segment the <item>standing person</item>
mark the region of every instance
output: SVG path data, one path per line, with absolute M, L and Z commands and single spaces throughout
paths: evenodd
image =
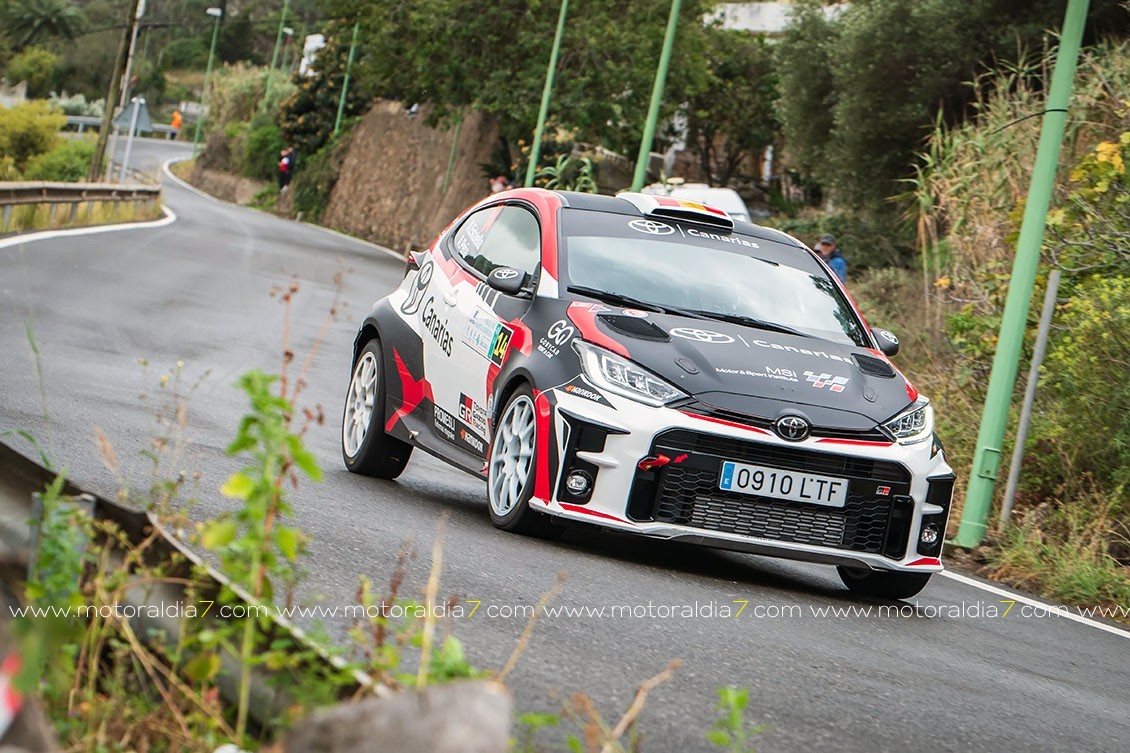
M 280 153 L 280 157 L 278 179 L 280 192 L 285 191 L 291 179 L 293 170 L 293 148 L 283 148 Z
M 847 267 L 846 261 L 837 245 L 835 237 L 830 234 L 825 234 L 820 237 L 817 249 L 821 257 L 839 279 L 842 283 L 846 284 Z
M 180 128 L 182 127 L 183 119 L 182 115 L 179 110 L 174 110 L 172 116 L 170 125 L 174 132 L 172 137 L 176 139 L 179 133 Z

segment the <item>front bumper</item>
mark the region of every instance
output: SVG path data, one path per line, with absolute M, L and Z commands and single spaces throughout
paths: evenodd
M 940 556 L 954 477 L 941 452 L 929 442 L 908 446 L 882 441 L 813 436 L 802 442 L 786 442 L 766 429 L 668 408 L 654 408 L 614 395 L 602 394 L 601 402 L 584 398 L 575 390 L 553 389 L 543 393 L 544 432 L 555 449 L 556 462 L 530 504 L 537 509 L 561 517 L 629 533 L 779 557 L 871 569 L 931 572 L 942 570 Z M 723 491 L 717 486 L 721 463 L 728 460 L 847 479 L 847 502 L 841 509 Z M 573 470 L 583 471 L 595 480 L 589 492 L 579 496 L 569 492 L 562 481 Z M 925 527 L 935 533 L 931 545 L 920 541 Z

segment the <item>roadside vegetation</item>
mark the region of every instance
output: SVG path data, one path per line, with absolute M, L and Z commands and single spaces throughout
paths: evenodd
M 503 666 L 493 671 L 475 667 L 455 634 L 459 622 L 450 616 L 462 601 L 441 593 L 445 517 L 439 519 L 422 589 L 408 587 L 417 553 L 406 541 L 385 585 L 360 576 L 355 599 L 365 615 L 350 626 L 345 644 L 322 635 L 320 626 L 305 634 L 288 631 L 272 616 L 274 606 L 294 606 L 310 537 L 294 525 L 290 499 L 303 484 L 321 482 L 323 471 L 303 440 L 310 428 L 326 420 L 321 405 L 302 407 L 307 370 L 316 357 L 321 335 L 300 356 L 289 339 L 289 316 L 300 284 L 293 282 L 271 290 L 283 306 L 283 358 L 277 375 L 250 370 L 237 381 L 249 404 L 226 451 L 246 464 L 223 482 L 186 471 L 191 398 L 208 373 L 191 382 L 182 361 L 158 376 L 155 388 L 145 387 L 140 399 L 153 414 L 149 443 L 141 453 L 150 469 L 147 479 L 130 478 L 107 435 L 95 428 L 96 450 L 119 483 L 118 503 L 147 511 L 155 525 L 140 535 L 105 518 L 94 519 L 79 501 L 64 495 L 65 471 L 41 494 L 38 541 L 22 603 L 51 613 L 18 617 L 14 623 L 22 664 L 15 682 L 19 691 L 40 697 L 66 751 L 213 751 L 228 742 L 248 751 L 280 744 L 292 725 L 317 708 L 482 677 L 503 684 L 517 670 L 538 620 L 536 610 Z M 623 711 L 610 722 L 587 694 L 566 695 L 559 713 L 524 712 L 517 698 L 510 749 L 518 753 L 565 749 L 587 753 L 633 753 L 649 749 L 638 728 L 650 691 L 673 678 L 681 663 L 674 659 L 660 673 L 642 681 Z M 738 688 L 720 688 L 713 725 L 704 720 L 703 741 L 726 752 L 753 753 L 756 740 L 771 729 L 749 721 L 749 692 Z M 203 519 L 193 511 L 200 496 L 218 492 L 232 501 L 231 511 Z M 166 537 L 210 553 L 207 562 L 191 562 L 163 547 Z M 139 622 L 135 616 L 154 609 L 168 614 L 167 603 L 179 606 L 170 619 Z M 562 573 L 538 603 L 538 611 L 556 596 L 565 578 Z M 208 566 L 216 563 L 227 580 L 217 593 Z M 222 604 L 251 616 L 219 618 Z M 336 316 L 336 299 L 321 329 L 323 334 Z M 148 382 L 149 363 L 141 362 Z

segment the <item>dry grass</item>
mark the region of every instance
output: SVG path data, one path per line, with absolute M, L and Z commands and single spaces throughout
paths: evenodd
M 9 232 L 21 232 L 70 228 L 145 221 L 157 219 L 163 214 L 160 205 L 157 201 L 148 207 L 145 202 L 129 203 L 107 202 L 80 202 L 76 206 L 72 217 L 71 205 L 61 204 L 52 212 L 51 205 L 41 204 L 32 204 L 13 207 L 9 228 Z

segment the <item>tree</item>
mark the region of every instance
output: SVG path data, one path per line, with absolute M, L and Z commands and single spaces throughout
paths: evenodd
M 838 33 L 836 27 L 825 17 L 821 0 L 801 0 L 796 5 L 790 23 L 777 46 L 776 65 L 779 81 L 779 98 L 777 102 L 777 113 L 781 123 L 789 162 L 803 173 L 825 181 L 830 177 L 825 171 L 826 153 L 834 123 L 836 90 L 832 75 L 831 62 Z
M 434 105 L 433 122 L 456 117 L 464 107 L 498 114 L 507 139 L 529 138 L 534 128 L 560 0 L 359 0 L 330 0 L 328 10 L 334 17 L 360 20 L 363 57 L 353 71 L 375 94 Z M 551 105 L 551 117 L 579 140 L 600 143 L 614 150 L 632 153 L 638 148 L 670 6 L 666 2 L 605 0 L 571 3 Z M 667 116 L 705 85 L 702 20 L 709 0 L 684 0 L 662 112 Z
M 972 91 L 966 83 L 1000 59 L 1014 59 L 1023 48 L 1040 44 L 1046 29 L 1058 29 L 1062 21 L 1064 0 L 914 0 L 856 0 L 829 21 L 819 0 L 801 0 L 779 47 L 778 62 L 781 80 L 780 115 L 791 163 L 831 188 L 839 203 L 854 208 L 877 209 L 900 188 L 898 181 L 912 173 L 917 151 L 939 113 L 947 123 L 966 117 Z M 1119 0 L 1092 0 L 1089 28 L 1109 33 L 1125 32 L 1129 23 Z
M 777 87 L 777 77 L 770 50 L 764 37 L 752 37 L 744 33 L 712 28 L 707 36 L 709 73 L 705 89 L 691 99 L 687 106 L 688 144 L 698 152 L 702 171 L 707 175 L 712 185 L 727 185 L 735 176 L 737 170 L 747 159 L 755 158 L 774 141 L 778 128 L 773 108 Z
M 32 46 L 26 48 L 14 56 L 8 64 L 6 74 L 11 83 L 26 81 L 28 85 L 28 95 L 32 98 L 44 98 L 50 93 L 51 84 L 56 74 L 59 57 L 45 48 Z
M 65 0 L 13 0 L 3 14 L 3 19 L 8 33 L 17 49 L 42 42 L 60 39 L 73 39 L 84 27 L 84 18 L 81 10 Z

